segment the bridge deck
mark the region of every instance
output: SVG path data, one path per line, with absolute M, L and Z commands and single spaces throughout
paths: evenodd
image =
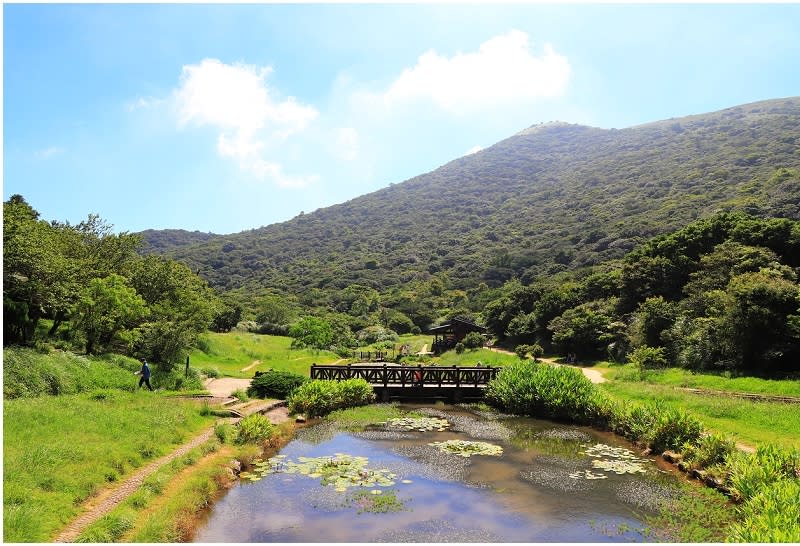
M 485 388 L 492 379 L 496 378 L 499 368 L 489 367 L 472 367 L 406 366 L 386 364 L 322 365 L 312 364 L 310 375 L 311 379 L 342 380 L 362 378 L 372 385 L 377 395 L 383 400 L 394 398 L 415 398 L 442 397 L 458 399 L 467 398 L 481 398 Z

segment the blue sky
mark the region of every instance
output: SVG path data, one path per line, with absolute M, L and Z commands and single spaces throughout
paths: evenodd
M 78 222 L 95 212 L 119 231 L 170 228 L 231 233 L 264 226 L 362 195 L 432 170 L 456 158 L 491 145 L 536 123 L 557 120 L 615 129 L 762 100 L 800 95 L 800 4 L 577 4 L 430 4 L 426 5 L 328 4 L 205 5 L 201 4 L 4 4 L 3 9 L 3 199 L 20 193 L 45 219 Z

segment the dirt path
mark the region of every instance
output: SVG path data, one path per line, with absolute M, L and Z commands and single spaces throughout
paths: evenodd
M 91 524 L 109 512 L 133 493 L 142 485 L 145 479 L 161 467 L 211 439 L 215 433 L 212 426 L 179 447 L 173 452 L 147 464 L 114 486 L 104 490 L 84 503 L 82 507 L 83 512 L 60 531 L 53 541 L 59 543 L 74 542 L 83 531 Z M 284 401 L 259 401 L 243 403 L 237 410 L 244 415 L 263 411 L 273 424 L 279 424 L 290 419 Z M 250 379 L 222 378 L 207 380 L 206 387 L 215 397 L 230 397 L 232 392 L 240 388 L 245 388 L 249 385 Z
M 233 392 L 240 389 L 245 390 L 250 386 L 251 379 L 229 378 L 210 378 L 204 381 L 204 387 L 210 392 L 213 397 L 230 397 Z
M 588 368 L 584 368 L 579 366 L 571 366 L 555 362 L 555 360 L 551 358 L 541 358 L 538 360 L 556 366 L 566 366 L 575 368 L 580 370 L 592 383 L 597 384 L 606 382 L 605 378 L 600 371 Z M 516 353 L 509 351 L 492 347 L 491 351 L 512 355 Z
M 241 372 L 245 372 L 261 364 L 261 360 L 254 360 L 251 364 L 240 370 Z
M 86 502 L 83 507 L 85 511 L 64 528 L 55 538 L 53 542 L 74 542 L 77 538 L 89 525 L 109 512 L 139 488 L 147 477 L 164 465 L 181 456 L 211 439 L 214 433 L 213 428 L 205 431 L 169 454 L 149 463 L 124 480 L 116 487 L 102 491 L 99 495 Z

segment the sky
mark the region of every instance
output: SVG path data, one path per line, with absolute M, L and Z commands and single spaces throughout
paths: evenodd
M 756 101 L 800 95 L 800 4 L 206 4 L 7 4 L 3 4 L 3 200 L 20 193 L 45 219 L 77 223 L 96 213 L 118 232 L 173 228 L 225 234 L 258 228 L 348 200 L 431 171 L 455 159 L 485 148 L 535 124 L 556 120 L 605 128 L 623 128 L 665 119 L 709 112 Z

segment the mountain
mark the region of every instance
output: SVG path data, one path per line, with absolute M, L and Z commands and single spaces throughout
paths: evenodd
M 300 294 L 312 288 L 340 289 L 356 282 L 383 291 L 438 273 L 447 273 L 452 288 L 468 290 L 482 283 L 495 287 L 515 275 L 524 280 L 622 257 L 645 239 L 676 229 L 721 210 L 742 210 L 758 216 L 800 219 L 800 97 L 747 104 L 712 113 L 667 120 L 629 128 L 611 130 L 561 123 L 536 125 L 479 152 L 455 160 L 435 170 L 381 190 L 277 224 L 226 236 L 181 233 L 143 232 L 150 251 L 165 253 L 183 262 L 220 290 L 273 288 L 275 291 Z

